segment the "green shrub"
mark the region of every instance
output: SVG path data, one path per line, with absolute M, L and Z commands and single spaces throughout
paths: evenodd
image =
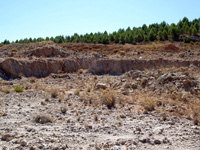
M 184 37 L 183 39 L 184 43 L 190 43 L 191 42 L 191 38 L 189 37 Z
M 132 43 L 133 45 L 137 45 L 136 41 L 133 41 Z
M 173 43 L 173 39 L 169 39 L 168 41 L 172 43 Z
M 190 44 L 193 45 L 195 43 L 192 41 L 190 41 Z
M 18 85 L 14 86 L 14 91 L 17 92 L 23 92 L 23 87 L 22 87 Z

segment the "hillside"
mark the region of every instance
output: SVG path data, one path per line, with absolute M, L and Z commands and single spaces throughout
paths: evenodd
M 192 149 L 197 150 L 200 146 L 200 78 L 199 74 L 200 58 L 200 42 L 190 43 L 186 43 L 179 41 L 170 42 L 168 41 L 158 41 L 149 43 L 125 44 L 118 44 L 114 43 L 106 44 L 82 43 L 55 43 L 51 41 L 41 41 L 43 42 L 3 44 L 0 48 L 0 71 L 1 75 L 0 82 L 0 139 L 0 148 L 5 149 L 91 149 Z

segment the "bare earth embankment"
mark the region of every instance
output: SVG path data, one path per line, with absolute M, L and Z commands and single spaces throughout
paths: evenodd
M 52 42 L 40 42 L 42 43 L 20 44 L 11 44 L 0 47 L 0 72 L 1 76 L 0 83 L 0 149 L 16 149 L 29 150 L 47 149 L 51 150 L 70 149 L 83 149 L 88 150 L 97 149 L 111 149 L 115 150 L 126 149 L 130 150 L 135 149 L 157 149 L 196 150 L 200 149 L 200 68 L 200 46 L 196 45 L 185 45 L 181 42 L 177 43 L 162 42 L 150 44 L 136 45 L 118 45 L 114 44 L 106 45 L 98 44 L 68 43 L 56 45 Z

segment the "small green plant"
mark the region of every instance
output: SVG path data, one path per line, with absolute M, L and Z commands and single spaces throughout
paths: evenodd
M 133 41 L 132 43 L 133 45 L 137 45 L 136 41 Z
M 17 92 L 23 92 L 23 87 L 22 87 L 18 85 L 14 86 L 14 91 Z
M 169 42 L 173 43 L 173 39 L 169 39 Z
M 190 43 L 192 39 L 189 37 L 184 37 L 183 39 L 184 43 Z
M 189 42 L 191 43 L 189 44 L 194 45 L 194 42 L 192 41 Z

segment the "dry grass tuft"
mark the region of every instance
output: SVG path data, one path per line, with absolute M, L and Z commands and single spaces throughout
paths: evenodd
M 89 85 L 87 88 L 87 92 L 91 92 L 91 87 Z
M 64 101 L 64 94 L 62 93 L 59 94 L 58 102 L 60 102 L 60 103 Z
M 74 95 L 80 95 L 80 90 L 78 89 L 74 91 Z
M 51 89 L 51 97 L 53 98 L 57 98 L 59 94 L 58 95 L 58 90 L 56 89 Z
M 142 101 L 142 105 L 145 111 L 145 113 L 149 113 L 147 112 L 151 111 L 155 110 L 156 105 L 156 101 L 151 98 L 144 98 Z
M 127 53 L 124 51 L 119 51 L 119 53 L 122 57 L 123 56 Z
M 104 104 L 110 109 L 113 107 L 115 107 L 116 99 L 114 95 L 114 92 L 112 91 L 108 91 L 106 90 L 102 92 L 101 98 L 102 104 Z
M 35 83 L 36 82 L 36 78 L 34 77 L 30 77 L 29 79 L 30 83 Z
M 0 89 L 0 91 L 6 94 L 9 94 L 11 92 L 11 88 L 8 86 L 2 86 Z

